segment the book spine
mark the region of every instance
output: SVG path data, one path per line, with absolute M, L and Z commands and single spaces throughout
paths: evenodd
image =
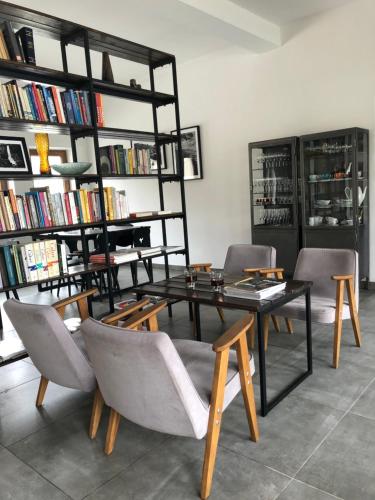
M 65 119 L 62 106 L 60 94 L 57 90 L 55 86 L 51 86 L 53 87 L 50 87 L 53 99 L 57 117 L 57 121 L 60 123 L 65 123 Z
M 26 63 L 34 65 L 36 64 L 35 53 L 34 43 L 33 32 L 32 28 L 28 27 L 22 27 L 17 33 L 21 43 L 23 49 L 24 57 Z
M 18 212 L 17 207 L 17 203 L 16 198 L 12 189 L 9 189 L 8 193 L 12 211 L 13 216 L 15 223 L 16 229 L 21 229 L 21 226 Z
M 16 284 L 16 278 L 14 270 L 10 247 L 7 245 L 3 247 L 5 261 L 8 278 L 9 284 L 9 286 L 15 286 Z
M 17 283 L 21 284 L 23 283 L 22 279 L 22 275 L 20 265 L 17 247 L 17 245 L 13 244 L 10 248 L 11 253 L 14 264 L 15 274 L 17 282 Z
M 16 230 L 16 226 L 9 198 L 8 196 L 4 196 L 5 202 L 6 211 L 8 218 L 10 226 L 10 230 L 12 231 Z
M 76 92 L 71 89 L 68 91 L 71 99 L 73 110 L 75 122 L 77 124 L 83 124 L 82 118 L 80 113 L 79 104 Z
M 66 208 L 64 194 L 62 193 L 61 195 L 59 192 L 59 197 L 61 201 L 61 205 L 63 216 L 64 221 L 64 225 L 68 225 L 68 218 Z
M 70 207 L 71 215 L 73 224 L 78 224 L 77 209 L 75 201 L 74 193 L 72 192 L 68 192 Z
M 97 118 L 97 126 L 100 127 L 104 127 L 104 123 L 103 106 L 102 95 L 98 93 L 95 93 L 96 110 Z
M 39 242 L 34 242 L 33 245 L 35 259 L 35 263 L 37 272 L 37 279 L 39 280 L 43 279 L 43 267 L 41 255 Z
M 69 124 L 73 125 L 76 123 L 74 114 L 73 109 L 73 104 L 71 100 L 71 97 L 68 91 L 65 91 L 61 93 L 62 100 L 65 106 L 65 113 Z
M 24 245 L 23 244 L 20 248 L 21 252 L 23 267 L 25 275 L 25 281 L 27 282 L 31 281 L 30 271 L 29 271 L 27 259 L 26 250 Z
M 43 276 L 39 279 L 47 279 L 49 278 L 48 265 L 47 259 L 45 245 L 45 241 L 41 241 L 37 243 L 39 243 L 39 247 L 41 259 L 42 267 L 41 271 L 40 276 Z
M 51 89 L 43 86 L 43 90 L 49 116 L 50 121 L 54 122 L 55 124 L 58 120 L 57 119 L 57 114 L 55 108 L 54 102 Z
M 43 86 L 38 84 L 36 86 L 39 99 L 41 105 L 41 109 L 43 118 L 43 121 L 49 121 L 49 118 L 47 106 L 44 96 L 43 90 Z
M 34 249 L 34 245 L 33 243 L 29 243 L 25 245 L 26 259 L 29 275 L 30 277 L 30 281 L 37 281 L 38 279 L 38 274 L 35 259 Z
M 47 260 L 48 270 L 48 276 L 51 278 L 58 276 L 60 273 L 59 262 L 58 255 L 57 244 L 56 240 L 47 240 L 43 243 L 45 243 L 46 256 Z
M 15 61 L 22 62 L 22 57 L 17 41 L 17 39 L 10 22 L 8 21 L 4 21 L 1 26 L 4 36 L 5 40 L 11 59 Z
M 39 122 L 44 120 L 44 116 L 42 106 L 42 102 L 41 104 L 39 93 L 35 83 L 33 83 L 35 82 L 31 83 L 31 89 L 33 96 L 37 113 Z
M 61 269 L 62 273 L 67 274 L 68 272 L 68 268 L 67 261 L 65 244 L 63 243 L 61 244 L 59 244 L 60 256 Z
M 92 120 L 90 108 L 90 105 L 87 91 L 82 91 L 85 107 L 87 119 L 87 125 L 92 125 Z
M 72 215 L 70 205 L 69 194 L 67 193 L 65 193 L 63 194 L 64 198 L 64 202 L 66 210 L 67 217 L 67 221 L 69 225 L 72 225 L 73 223 Z

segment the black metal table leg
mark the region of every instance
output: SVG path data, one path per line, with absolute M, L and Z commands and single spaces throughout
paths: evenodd
M 306 328 L 307 356 L 307 370 L 304 372 L 293 381 L 269 402 L 266 401 L 265 406 L 265 411 L 263 415 L 263 405 L 262 408 L 262 416 L 264 416 L 281 401 L 308 377 L 312 374 L 313 370 L 312 365 L 313 365 L 312 356 L 312 346 L 311 323 L 311 311 L 310 290 L 306 290 L 305 294 L 306 312 L 305 310 Z
M 264 340 L 263 327 L 262 323 L 263 317 L 262 313 L 258 312 L 257 315 L 258 342 L 259 360 L 260 391 L 261 401 L 261 415 L 264 417 L 268 413 L 267 400 L 266 368 L 265 351 Z
M 307 352 L 307 361 L 308 371 L 311 375 L 313 371 L 312 350 L 312 342 L 311 319 L 311 296 L 310 289 L 308 289 L 305 294 L 306 314 L 306 330 Z
M 197 341 L 201 341 L 201 333 L 200 314 L 200 306 L 198 302 L 194 302 L 194 324 L 196 339 Z
M 193 311 L 193 307 L 191 302 L 188 303 L 189 309 L 189 317 L 190 321 L 193 321 L 194 319 Z

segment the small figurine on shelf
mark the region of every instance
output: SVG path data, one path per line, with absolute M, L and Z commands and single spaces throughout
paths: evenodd
M 51 174 L 51 168 L 49 164 L 48 156 L 49 150 L 49 138 L 47 133 L 35 133 L 35 142 L 40 161 L 40 174 Z
M 114 83 L 113 71 L 112 70 L 110 59 L 108 52 L 103 52 L 102 57 L 102 80 L 107 82 Z
M 136 79 L 130 79 L 130 87 L 138 89 L 142 89 L 141 85 L 139 84 L 137 84 Z

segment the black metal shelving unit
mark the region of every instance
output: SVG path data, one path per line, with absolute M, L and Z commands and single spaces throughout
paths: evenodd
M 250 177 L 250 196 L 252 231 L 252 243 L 257 244 L 275 246 L 277 253 L 277 265 L 284 268 L 287 274 L 293 273 L 300 246 L 298 187 L 298 137 L 290 137 L 278 139 L 249 143 Z
M 300 137 L 301 156 L 302 245 L 306 247 L 343 248 L 355 249 L 359 254 L 359 272 L 360 280 L 367 286 L 369 275 L 369 195 L 368 191 L 369 179 L 369 131 L 361 128 L 351 128 L 307 135 Z
M 186 264 L 189 263 L 188 239 L 180 127 L 176 65 L 176 61 L 173 55 L 148 47 L 68 21 L 10 3 L 0 1 L 0 21 L 9 20 L 15 30 L 25 26 L 31 27 L 37 35 L 60 41 L 63 71 L 11 61 L 0 60 L 0 76 L 88 91 L 93 125 L 89 126 L 62 124 L 18 119 L 0 118 L 0 130 L 65 134 L 70 136 L 73 160 L 78 162 L 76 142 L 82 138 L 92 138 L 95 152 L 96 173 L 82 175 L 77 177 L 54 175 L 14 175 L 10 177 L 0 176 L 0 180 L 16 180 L 62 178 L 75 179 L 77 187 L 87 182 L 95 182 L 98 186 L 102 214 L 105 214 L 104 203 L 103 179 L 119 178 L 128 179 L 157 179 L 161 211 L 165 209 L 164 186 L 165 182 L 178 182 L 180 186 L 181 210 L 168 214 L 107 221 L 104 216 L 102 221 L 94 223 L 4 232 L 0 233 L 0 239 L 12 238 L 79 229 L 83 237 L 87 228 L 100 227 L 103 231 L 106 248 L 108 248 L 108 226 L 160 220 L 164 247 L 168 245 L 166 220 L 181 219 L 184 239 L 184 250 L 177 252 L 185 255 Z M 102 175 L 100 168 L 99 146 L 101 138 L 150 142 L 155 144 L 158 168 L 156 174 L 144 175 Z M 96 92 L 119 98 L 150 104 L 152 108 L 154 127 L 153 131 L 143 131 L 97 126 L 95 96 Z M 110 83 L 92 78 L 91 51 L 106 52 L 119 58 L 144 65 L 149 68 L 150 82 L 150 89 L 136 89 L 120 83 Z M 90 274 L 99 270 L 107 273 L 109 310 L 113 311 L 114 301 L 108 250 L 106 250 L 106 264 L 98 266 L 89 264 L 88 249 L 84 247 L 84 263 L 70 271 L 70 275 L 82 275 L 86 280 L 86 285 L 90 284 Z M 158 132 L 158 107 L 172 105 L 174 109 L 177 134 L 173 135 Z M 160 147 L 172 143 L 177 144 L 177 174 L 163 174 L 161 168 L 161 154 Z M 85 75 L 77 75 L 69 72 L 67 45 L 79 46 L 84 50 L 85 64 Z M 156 69 L 166 65 L 170 65 L 173 84 L 173 94 L 166 94 L 155 90 L 154 73 Z M 166 278 L 169 277 L 168 253 L 164 253 Z M 26 285 L 18 285 L 0 291 L 8 293 Z M 39 284 L 45 281 L 36 281 L 25 286 Z

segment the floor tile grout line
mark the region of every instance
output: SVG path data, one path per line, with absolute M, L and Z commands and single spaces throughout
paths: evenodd
M 54 420 L 52 420 L 41 427 L 17 440 L 13 442 L 6 445 L 0 443 L 1 446 L 10 450 L 10 447 L 14 446 L 38 432 L 39 432 L 58 422 L 62 419 L 66 417 L 68 417 L 74 413 L 81 410 L 86 404 L 87 403 L 83 403 L 82 405 L 65 414 L 60 416 Z
M 338 420 L 336 424 L 332 427 L 320 442 L 315 448 L 308 458 L 307 458 L 299 468 L 294 476 L 294 479 L 302 469 L 323 444 L 343 420 L 351 411 L 351 410 L 375 380 L 375 377 L 373 377 L 370 382 L 366 385 L 359 395 L 352 403 L 349 407 Z
M 307 486 L 315 490 L 326 494 L 334 499 L 339 500 L 346 500 L 341 497 L 339 497 L 331 493 L 314 486 L 307 483 L 298 479 L 294 478 L 293 481 L 295 481 L 299 483 Z
M 175 437 L 170 435 L 165 438 L 162 442 L 152 447 L 139 457 L 135 459 L 135 460 L 131 462 L 123 469 L 110 478 L 99 485 L 82 497 L 81 498 L 80 500 L 84 500 L 104 486 L 113 480 L 117 478 L 122 474 L 130 467 L 137 463 L 137 462 L 145 457 L 150 453 L 154 451 L 158 446 L 161 446 L 169 440 L 174 438 Z
M 9 392 L 10 391 L 22 386 L 26 384 L 36 380 L 40 378 L 40 375 L 37 376 L 37 377 L 30 379 L 12 387 L 2 390 L 0 390 L 0 396 Z M 1 369 L 1 365 L 0 367 Z
M 74 499 L 58 486 L 56 485 L 51 481 L 34 468 L 32 465 L 26 462 L 21 458 L 18 456 L 13 452 L 7 448 L 6 448 L 8 452 L 12 454 L 14 457 L 25 465 L 32 470 L 41 478 L 55 488 L 62 493 L 70 500 L 74 500 Z

